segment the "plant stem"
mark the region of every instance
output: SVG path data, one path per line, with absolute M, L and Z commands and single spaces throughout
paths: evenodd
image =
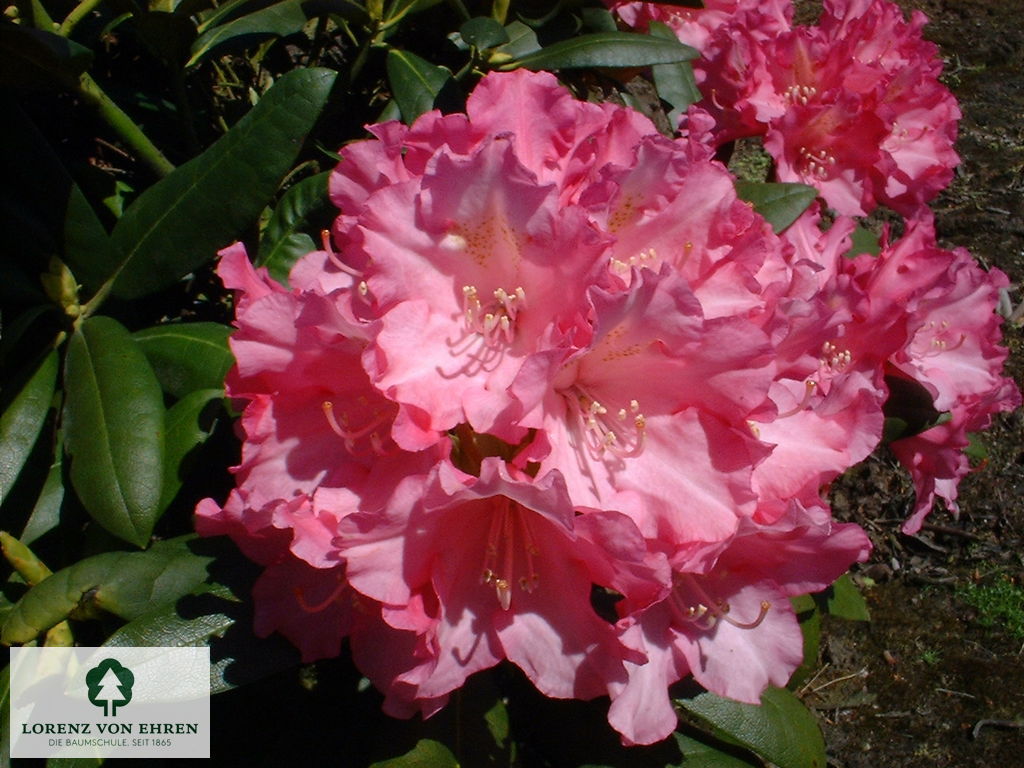
M 104 0 L 83 0 L 78 5 L 73 8 L 60 26 L 58 34 L 68 38 L 77 24 L 97 7 Z
M 139 127 L 127 114 L 122 111 L 86 72 L 79 77 L 77 91 L 79 96 L 96 109 L 103 120 L 117 132 L 119 136 L 138 157 L 160 177 L 164 177 L 174 170 L 174 165 L 170 163 Z
M 97 110 L 100 116 L 140 158 L 147 165 L 160 177 L 168 175 L 174 167 L 131 118 L 116 105 L 88 73 L 82 73 L 77 80 L 65 80 L 65 85 Z M 33 26 L 38 29 L 52 32 L 57 27 L 39 0 L 23 0 Z M 75 10 L 90 2 L 95 4 L 94 0 L 84 0 Z

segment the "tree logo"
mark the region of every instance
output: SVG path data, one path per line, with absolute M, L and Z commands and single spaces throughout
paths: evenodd
M 88 698 L 94 705 L 103 707 L 105 716 L 115 716 L 117 707 L 127 705 L 132 699 L 132 689 L 135 680 L 134 675 L 129 669 L 121 665 L 116 659 L 109 658 L 102 661 L 95 667 L 89 670 L 86 675 L 86 681 L 88 689 Z

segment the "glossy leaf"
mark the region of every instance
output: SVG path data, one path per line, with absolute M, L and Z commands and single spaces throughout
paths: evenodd
M 458 768 L 459 764 L 455 757 L 445 745 L 437 741 L 429 739 L 420 739 L 412 750 L 399 757 L 373 763 L 369 768 Z
M 474 17 L 463 23 L 459 30 L 459 34 L 465 42 L 481 50 L 489 49 L 509 42 L 509 35 L 503 26 L 493 18 L 487 17 Z
M 208 565 L 214 558 L 193 551 L 190 544 L 194 537 L 187 536 L 155 543 L 150 550 L 143 552 L 109 552 L 89 557 L 57 572 L 31 589 L 17 602 L 4 623 L 2 630 L 2 642 L 6 644 L 26 643 L 75 613 L 77 618 L 93 615 L 99 610 L 106 611 L 129 621 L 160 605 L 169 603 L 188 593 L 206 579 Z
M 820 595 L 825 603 L 825 608 L 829 614 L 845 619 L 859 621 L 870 621 L 870 615 L 864 598 L 848 574 L 844 574 Z
M 703 719 L 712 726 L 716 735 L 749 749 L 759 756 L 781 768 L 826 768 L 826 759 L 824 741 L 815 717 L 794 694 L 785 689 L 770 687 L 762 695 L 760 706 L 740 703 L 705 692 L 692 699 L 681 699 L 676 702 L 689 712 Z
M 210 322 L 174 323 L 156 326 L 136 332 L 133 337 L 148 360 L 163 390 L 173 397 L 180 398 L 197 390 L 221 388 L 227 373 L 234 361 L 227 342 L 232 329 L 227 326 Z
M 50 467 L 42 489 L 20 537 L 25 544 L 30 544 L 57 526 L 60 521 L 60 515 L 65 494 L 63 474 L 63 432 L 58 430 L 53 462 Z
M 147 543 L 158 515 L 163 473 L 164 417 L 163 398 L 156 378 L 142 351 L 124 328 L 112 318 L 94 316 L 85 321 L 69 342 L 64 380 L 66 395 L 64 418 L 66 446 L 71 459 L 71 480 L 79 498 L 91 516 L 112 534 L 141 547 Z
M 160 646 L 177 647 L 211 645 L 210 693 L 220 693 L 297 664 L 300 658 L 294 648 L 278 637 L 264 639 L 256 638 L 252 632 L 251 573 L 254 569 L 250 563 L 235 563 L 241 556 L 229 555 L 224 558 L 233 582 L 232 587 L 216 581 L 199 585 L 190 592 L 173 602 L 158 606 L 138 616 L 114 632 L 103 644 L 109 647 L 138 646 Z M 218 571 L 226 568 L 219 557 L 210 570 Z
M 433 64 L 407 51 L 393 49 L 388 52 L 386 65 L 389 81 L 393 96 L 401 112 L 403 121 L 407 124 L 412 124 L 417 117 L 433 108 L 436 100 L 447 85 L 453 81 L 451 73 L 447 69 Z
M 58 353 L 54 350 L 45 356 L 0 417 L 0 503 L 7 496 L 37 440 L 51 405 L 56 387 L 58 367 Z
M 159 506 L 161 510 L 165 510 L 180 490 L 191 464 L 190 454 L 207 440 L 213 430 L 217 416 L 221 411 L 221 400 L 224 394 L 222 389 L 201 389 L 186 395 L 166 412 L 165 463 L 162 494 Z
M 509 42 L 501 46 L 498 50 L 505 58 L 519 59 L 541 50 L 540 44 L 536 34 L 533 29 L 520 21 L 516 20 L 509 23 L 505 28 L 509 38 Z
M 286 285 L 291 268 L 298 259 L 319 247 L 311 236 L 304 231 L 312 221 L 322 215 L 337 214 L 337 210 L 331 203 L 328 196 L 328 180 L 331 172 L 323 172 L 299 182 L 289 189 L 278 203 L 261 237 L 257 261 L 259 265 L 266 266 L 273 278 Z
M 676 40 L 663 39 L 646 35 L 624 32 L 603 32 L 579 36 L 558 42 L 505 64 L 502 69 L 524 68 L 535 70 L 549 70 L 569 68 L 608 67 L 639 67 L 661 64 L 677 63 L 695 58 L 699 55 L 695 49 Z
M 697 86 L 692 67 L 688 61 L 675 63 L 655 65 L 652 69 L 655 84 L 659 97 L 670 105 L 669 120 L 673 127 L 677 125 L 680 117 L 690 105 L 701 100 L 702 95 Z M 653 20 L 649 26 L 649 35 L 664 39 L 676 39 L 675 34 L 666 24 Z
M 774 183 L 737 181 L 736 186 L 737 195 L 742 199 L 753 204 L 754 208 L 772 227 L 776 234 L 780 233 L 796 220 L 811 204 L 817 196 L 817 190 L 813 187 L 803 184 L 788 182 Z
M 680 733 L 676 733 L 675 738 L 685 759 L 680 768 L 757 768 L 754 764 L 740 758 L 724 752 L 712 746 Z
M 116 224 L 111 238 L 123 257 L 112 291 L 122 298 L 137 298 L 169 285 L 212 258 L 217 250 L 236 238 L 256 220 L 288 171 L 323 109 L 337 74 L 327 69 L 299 69 L 282 76 L 253 109 L 203 154 L 183 165 L 143 193 Z
M 228 23 L 208 29 L 192 44 L 191 56 L 186 63 L 185 67 L 193 67 L 222 45 L 233 41 L 237 42 L 252 43 L 271 37 L 285 37 L 300 32 L 308 19 L 301 2 L 297 0 L 284 0 L 270 6 L 236 19 Z

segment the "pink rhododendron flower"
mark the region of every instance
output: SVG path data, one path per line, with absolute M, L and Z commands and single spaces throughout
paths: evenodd
M 609 720 L 627 743 L 652 743 L 676 727 L 667 687 L 688 674 L 718 694 L 755 703 L 767 685 L 784 685 L 801 660 L 801 637 L 788 597 L 824 588 L 869 549 L 862 530 L 832 522 L 823 488 L 879 444 L 895 375 L 924 390 L 950 420 L 893 444 L 920 492 L 911 530 L 939 496 L 953 504 L 966 436 L 1020 398 L 999 370 L 1005 356 L 991 308 L 1004 277 L 978 269 L 965 252 L 938 249 L 928 220 L 920 215 L 877 257 L 845 258 L 854 222 L 842 216 L 825 232 L 816 206 L 780 236 L 736 194 L 733 177 L 714 157 L 716 140 L 748 120 L 779 146 L 779 172 L 806 175 L 809 154 L 790 155 L 796 134 L 829 175 L 811 174 L 833 207 L 861 211 L 876 199 L 905 208 L 925 200 L 943 141 L 898 143 L 894 128 L 932 119 L 921 104 L 946 102 L 930 84 L 938 70 L 919 39 L 920 18 L 908 24 L 875 2 L 829 3 L 820 29 L 791 31 L 789 3 L 709 2 L 704 10 L 670 16 L 709 50 L 708 83 L 725 39 L 745 40 L 761 82 L 732 105 L 691 110 L 685 136 L 671 141 L 629 108 L 579 102 L 549 74 L 520 71 L 485 76 L 470 96 L 465 114 L 426 113 L 413 123 L 369 126 L 371 138 L 345 146 L 328 190 L 340 212 L 320 249 L 296 262 L 286 289 L 252 266 L 240 244 L 223 251 L 218 274 L 236 294 L 235 365 L 226 392 L 240 405 L 243 446 L 234 489 L 221 505 L 207 498 L 196 509 L 200 534 L 226 534 L 265 569 L 255 587 L 257 633 L 281 632 L 310 660 L 337 654 L 346 638 L 355 663 L 385 696 L 385 710 L 399 716 L 434 714 L 470 676 L 508 659 L 549 697 L 612 698 Z M 647 4 L 625 4 L 620 14 L 636 23 L 656 16 Z M 594 609 L 595 593 L 614 598 L 614 616 Z M 845 50 L 855 63 L 841 71 L 828 45 Z M 870 43 L 879 28 L 894 34 L 890 48 Z M 836 137 L 855 127 L 861 141 L 848 148 Z M 742 21 L 765 21 L 744 33 Z
M 669 685 L 690 673 L 710 691 L 742 701 L 757 704 L 766 685 L 784 686 L 802 660 L 802 634 L 787 597 L 824 589 L 855 561 L 866 559 L 871 546 L 865 534 L 856 525 L 830 523 L 827 508 L 809 509 L 791 503 L 785 516 L 767 527 L 746 519 L 735 537 L 706 572 L 696 572 L 673 568 L 673 587 L 661 602 L 635 611 L 627 604 L 620 609 L 629 614 L 618 623 L 624 642 L 645 653 L 649 662 L 641 665 L 626 661 L 629 683 L 613 687 L 609 719 L 628 743 L 649 744 L 665 738 L 676 728 L 676 716 L 667 691 Z
M 683 43 L 705 52 L 712 34 L 724 26 L 745 23 L 767 36 L 789 28 L 792 19 L 793 9 L 791 0 L 704 0 L 702 8 L 689 8 L 649 2 L 623 2 L 606 0 L 606 4 L 629 26 L 646 31 L 651 21 L 661 22 L 669 26 Z M 756 12 L 755 17 L 759 23 L 751 25 L 749 12 Z
M 937 80 L 942 67 L 934 46 L 920 35 L 927 18 L 916 10 L 907 22 L 898 6 L 888 0 L 826 0 L 819 25 L 791 27 L 788 14 L 772 5 L 729 3 L 732 13 L 716 9 L 694 10 L 636 3 L 627 4 L 618 13 L 626 23 L 643 28 L 652 18 L 667 21 L 682 41 L 697 45 L 704 56 L 692 64 L 705 97 L 698 105 L 713 116 L 719 145 L 746 136 L 763 136 L 765 148 L 775 161 L 777 180 L 805 183 L 817 187 L 829 206 L 844 215 L 865 215 L 882 203 L 908 216 L 948 185 L 959 159 L 953 148 L 960 113 L 952 94 Z

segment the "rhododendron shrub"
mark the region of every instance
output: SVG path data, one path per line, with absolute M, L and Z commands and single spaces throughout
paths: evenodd
M 240 244 L 223 251 L 218 274 L 236 294 L 235 365 L 226 388 L 242 408 L 243 449 L 234 490 L 222 506 L 207 498 L 196 511 L 200 533 L 229 535 L 265 569 L 255 589 L 257 631 L 284 633 L 309 660 L 335 655 L 347 637 L 356 663 L 384 695 L 388 713 L 432 715 L 473 675 L 507 659 L 547 697 L 610 700 L 609 721 L 628 745 L 667 738 L 677 723 L 668 688 L 688 675 L 718 695 L 754 704 L 768 685 L 784 686 L 802 661 L 802 637 L 789 598 L 824 589 L 871 549 L 860 527 L 833 521 L 825 493 L 829 483 L 880 445 L 901 382 L 925 392 L 938 419 L 891 444 L 914 478 L 919 500 L 906 530 L 917 530 L 937 495 L 953 505 L 968 434 L 1020 399 L 1003 375 L 998 323 L 992 312 L 1004 275 L 980 270 L 966 252 L 940 249 L 927 215 L 915 215 L 902 237 L 883 240 L 880 255 L 847 258 L 854 221 L 841 217 L 825 230 L 816 205 L 780 235 L 736 193 L 734 178 L 715 157 L 716 124 L 695 110 L 683 138 L 667 138 L 629 108 L 578 101 L 549 74 L 518 72 L 484 76 L 461 113 L 428 112 L 408 126 L 393 122 L 370 126 L 372 138 L 343 147 L 329 189 L 339 213 L 319 249 L 296 262 L 286 288 L 252 266 Z M 906 53 L 884 50 L 855 82 L 874 80 L 870 109 L 889 109 L 896 70 L 909 71 Z M 865 9 L 833 3 L 833 41 L 859 27 Z M 709 44 L 747 10 L 707 7 Z M 884 162 L 861 158 L 835 172 L 899 173 L 891 151 Z M 780 5 L 774 37 L 810 51 Z M 881 126 L 858 151 L 870 152 L 892 124 Z M 796 108 L 789 94 L 773 128 Z

